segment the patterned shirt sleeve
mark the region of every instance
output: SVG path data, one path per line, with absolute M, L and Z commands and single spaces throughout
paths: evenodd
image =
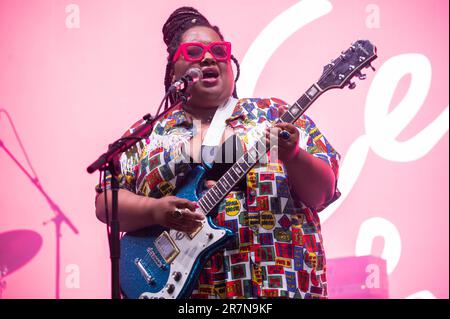
M 326 162 L 332 169 L 335 175 L 335 191 L 333 197 L 316 210 L 320 212 L 333 202 L 339 198 L 341 194 L 337 187 L 337 183 L 339 174 L 339 164 L 341 156 L 331 145 L 326 138 L 320 131 L 311 118 L 303 114 L 294 124 L 299 129 L 300 135 L 299 143 L 301 148 L 305 150 L 312 155 Z
M 137 160 L 134 158 L 138 157 L 134 154 L 130 154 L 124 153 L 121 156 L 119 161 L 115 165 L 120 169 L 118 177 L 119 188 L 128 190 L 135 193 L 135 185 L 136 177 L 135 173 L 137 168 Z M 95 189 L 97 193 L 97 196 L 102 193 L 106 190 L 111 189 L 111 171 L 105 170 L 105 179 L 102 179 L 100 183 L 96 185 Z
M 139 168 L 139 155 L 144 141 L 141 140 L 128 150 L 126 152 L 122 153 L 119 159 L 115 161 L 115 167 L 117 167 L 119 171 L 118 178 L 119 188 L 128 190 L 135 193 L 136 191 L 136 174 Z M 95 190 L 97 194 L 95 200 L 102 193 L 106 190 L 111 189 L 111 172 L 107 170 L 105 172 L 104 178 L 95 186 Z M 141 121 L 136 122 L 122 137 L 125 137 L 132 133 L 134 129 L 140 125 Z
M 339 169 L 340 155 L 331 145 L 325 137 L 319 130 L 313 120 L 304 114 L 299 119 L 294 122 L 294 124 L 298 129 L 300 134 L 299 139 L 299 146 L 314 156 L 326 162 L 332 169 L 335 175 L 335 191 L 331 199 L 316 210 L 319 212 L 323 210 L 329 205 L 340 197 L 341 194 L 337 187 Z M 271 101 L 279 113 L 278 116 L 281 116 L 290 106 L 282 100 L 275 98 L 271 98 Z

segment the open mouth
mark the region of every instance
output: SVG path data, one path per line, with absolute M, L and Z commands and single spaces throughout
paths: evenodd
M 203 76 L 202 80 L 212 81 L 218 78 L 219 74 L 218 70 L 214 68 L 205 68 L 203 69 L 202 70 Z

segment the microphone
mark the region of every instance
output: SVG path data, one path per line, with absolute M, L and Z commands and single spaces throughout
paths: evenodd
M 180 92 L 178 91 L 184 92 L 198 81 L 202 79 L 203 75 L 200 69 L 198 68 L 190 68 L 180 79 L 172 84 L 169 89 L 169 92 L 173 93 L 174 92 Z

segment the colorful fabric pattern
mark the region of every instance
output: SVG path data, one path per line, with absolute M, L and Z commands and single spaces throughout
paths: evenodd
M 341 195 L 337 189 L 333 198 L 317 210 L 309 208 L 291 194 L 284 164 L 276 160 L 271 162 L 270 152 L 265 159 L 255 165 L 247 175 L 246 191 L 232 191 L 219 205 L 215 222 L 232 230 L 236 235 L 227 245 L 225 249 L 214 254 L 207 262 L 199 278 L 197 285 L 192 294 L 192 298 L 327 298 L 326 262 L 318 213 Z M 119 177 L 120 186 L 137 194 L 158 198 L 172 194 L 191 168 L 188 158 L 182 151 L 194 133 L 192 124 L 187 121 L 186 113 L 178 107 L 158 123 L 149 138 L 142 140 L 120 158 L 120 165 L 122 173 Z M 269 99 L 252 98 L 240 99 L 232 115 L 227 121 L 227 125 L 232 128 L 243 144 L 244 149 L 249 149 L 264 132 L 264 128 L 274 123 L 280 117 L 280 110 L 284 110 L 288 107 L 283 101 L 273 98 Z M 295 123 L 300 133 L 300 147 L 330 165 L 337 178 L 340 157 L 309 117 L 303 115 Z M 106 185 L 97 185 L 97 192 L 110 187 L 108 180 Z

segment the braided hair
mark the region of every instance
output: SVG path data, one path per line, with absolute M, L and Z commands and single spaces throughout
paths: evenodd
M 163 38 L 164 41 L 167 46 L 168 58 L 164 80 L 165 92 L 167 93 L 172 83 L 172 77 L 174 66 L 173 58 L 181 41 L 182 35 L 189 29 L 195 26 L 204 26 L 213 29 L 223 41 L 224 38 L 218 27 L 211 25 L 209 21 L 197 10 L 191 7 L 181 7 L 172 12 L 162 28 Z M 237 59 L 232 54 L 231 57 L 237 68 L 237 72 L 235 82 L 238 80 L 240 73 L 240 68 Z M 178 99 L 174 94 L 169 96 L 170 103 L 172 104 Z M 233 92 L 233 97 L 237 98 L 236 86 L 235 84 Z

